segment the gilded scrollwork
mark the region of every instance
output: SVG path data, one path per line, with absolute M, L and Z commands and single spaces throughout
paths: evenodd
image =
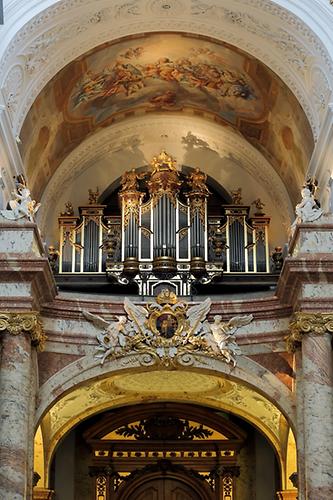
M 94 356 L 103 364 L 107 357 L 118 358 L 128 354 L 139 355 L 139 362 L 145 366 L 160 364 L 166 366 L 188 366 L 193 364 L 197 355 L 203 354 L 210 357 L 219 358 L 231 365 L 236 366 L 236 356 L 240 355 L 241 351 L 235 339 L 234 335 L 239 328 L 250 323 L 253 319 L 253 315 L 237 316 L 224 323 L 220 316 L 215 316 L 214 323 L 209 323 L 206 318 L 212 302 L 209 298 L 202 302 L 189 308 L 189 303 L 179 302 L 175 294 L 169 290 L 165 289 L 157 296 L 156 301 L 143 306 L 135 304 L 126 298 L 124 302 L 124 307 L 127 317 L 123 316 L 117 321 L 109 322 L 87 311 L 83 311 L 84 316 L 102 331 L 97 334 L 98 345 L 95 349 L 99 352 Z
M 38 313 L 34 312 L 5 312 L 0 314 L 0 331 L 4 331 L 14 336 L 17 336 L 23 333 L 29 333 L 32 345 L 38 348 L 39 352 L 43 350 L 47 338 L 44 333 L 42 324 L 39 317 Z
M 325 313 L 316 313 L 296 312 L 292 321 L 289 327 L 289 333 L 286 339 L 287 343 L 287 348 L 289 352 L 295 352 L 297 348 L 301 345 L 304 335 L 308 334 L 323 335 L 327 333 L 333 334 L 333 314 Z

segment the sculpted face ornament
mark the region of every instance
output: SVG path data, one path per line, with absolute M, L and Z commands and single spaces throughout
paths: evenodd
M 253 319 L 253 315 L 237 316 L 227 322 L 223 322 L 221 316 L 216 315 L 213 323 L 209 323 L 206 318 L 211 306 L 211 300 L 208 298 L 201 303 L 190 307 L 188 303 L 179 302 L 175 294 L 166 289 L 157 296 L 156 301 L 148 304 L 144 307 L 136 305 L 125 297 L 124 306 L 127 315 L 117 320 L 107 321 L 100 317 L 83 310 L 82 312 L 86 319 L 93 322 L 96 327 L 103 330 L 97 334 L 98 345 L 96 348 L 97 352 L 95 356 L 103 364 L 107 357 L 114 359 L 127 355 L 139 356 L 139 361 L 142 365 L 149 366 L 156 364 L 172 367 L 179 365 L 187 366 L 192 365 L 196 357 L 203 355 L 224 360 L 228 364 L 236 365 L 236 356 L 241 354 L 241 350 L 237 344 L 234 335 L 239 328 L 250 323 Z

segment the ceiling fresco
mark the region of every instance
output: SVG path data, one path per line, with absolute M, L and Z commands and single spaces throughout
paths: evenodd
M 160 33 L 128 38 L 100 46 L 70 63 L 47 84 L 34 103 L 25 120 L 20 135 L 22 143 L 21 151 L 35 195 L 40 197 L 47 183 L 64 158 L 88 136 L 103 127 L 110 126 L 113 122 L 147 113 L 164 113 L 181 112 L 195 116 L 199 115 L 236 129 L 258 148 L 269 160 L 282 177 L 286 185 L 296 184 L 305 172 L 313 147 L 312 133 L 304 113 L 293 94 L 277 76 L 258 60 L 231 46 L 206 39 L 186 35 L 167 33 Z

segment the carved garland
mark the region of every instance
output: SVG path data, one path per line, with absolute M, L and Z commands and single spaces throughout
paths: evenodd
M 34 312 L 26 312 L 16 313 L 7 312 L 3 313 L 0 313 L 0 331 L 7 331 L 11 335 L 17 336 L 25 332 L 30 334 L 32 345 L 36 347 L 41 352 L 44 348 L 45 342 L 47 338 L 43 331 L 43 328 L 38 313 Z
M 293 353 L 301 345 L 304 335 L 311 333 L 317 335 L 322 335 L 326 333 L 333 333 L 333 314 L 325 313 L 314 313 L 296 312 L 294 318 L 294 319 L 290 324 L 290 332 L 286 339 L 288 351 Z

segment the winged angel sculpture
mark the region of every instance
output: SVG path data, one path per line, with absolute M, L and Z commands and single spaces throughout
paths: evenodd
M 227 363 L 236 366 L 236 356 L 242 353 L 235 339 L 235 334 L 238 329 L 250 323 L 253 319 L 253 315 L 236 316 L 227 322 L 223 322 L 221 316 L 216 315 L 212 324 L 206 319 L 212 303 L 209 298 L 199 304 L 189 308 L 187 303 L 179 302 L 174 294 L 164 295 L 164 300 L 159 297 L 166 291 L 162 291 L 155 302 L 149 304 L 145 307 L 134 304 L 127 297 L 124 302 L 124 308 L 127 315 L 107 321 L 100 317 L 87 311 L 82 311 L 85 318 L 93 323 L 96 328 L 100 330 L 97 334 L 98 343 L 96 356 L 102 365 L 107 358 L 117 358 L 127 353 L 136 354 L 141 354 L 141 360 L 143 364 L 152 364 L 157 361 L 167 366 L 178 364 L 190 364 L 196 355 L 203 354 L 213 357 L 221 358 Z M 172 301 L 165 297 L 172 297 Z

